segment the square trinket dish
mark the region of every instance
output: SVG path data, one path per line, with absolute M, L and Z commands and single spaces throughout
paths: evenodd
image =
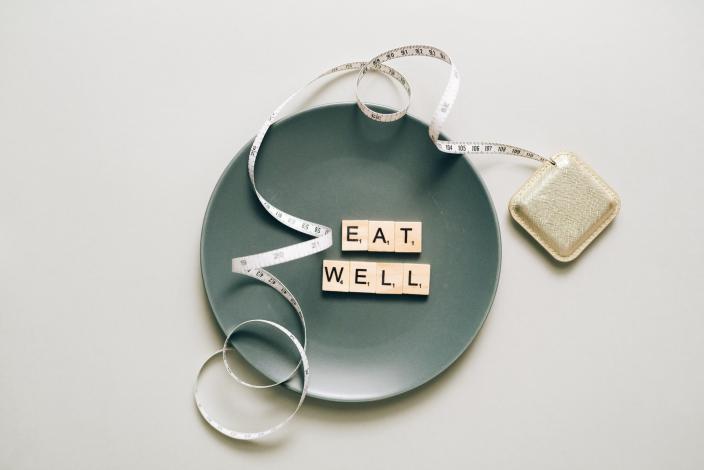
M 546 163 L 534 173 L 512 198 L 509 204 L 511 216 L 556 259 L 563 262 L 573 261 L 603 231 L 616 216 L 620 208 L 620 200 L 617 194 L 588 166 L 573 154 L 561 153 L 554 158 L 555 164 Z

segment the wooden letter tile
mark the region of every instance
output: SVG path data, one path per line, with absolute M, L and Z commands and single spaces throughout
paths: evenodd
M 375 293 L 377 281 L 376 276 L 376 269 L 377 263 L 373 262 L 366 262 L 350 261 L 349 274 L 349 280 L 350 283 L 349 292 L 365 293 Z
M 349 262 L 337 260 L 323 260 L 322 285 L 322 290 L 326 291 L 343 292 L 349 292 Z
M 368 226 L 368 251 L 373 252 L 394 252 L 395 248 L 394 242 L 395 230 L 395 223 L 392 221 L 371 221 L 370 219 Z
M 368 220 L 342 220 L 342 227 L 341 236 L 342 240 L 341 247 L 342 251 L 367 251 L 368 247 Z
M 403 294 L 420 295 L 429 295 L 430 279 L 430 264 L 419 264 L 403 263 Z
M 395 224 L 395 252 L 402 253 L 420 253 L 422 250 L 422 222 L 397 222 Z
M 377 274 L 376 294 L 402 294 L 403 290 L 403 263 L 377 263 L 376 276 Z

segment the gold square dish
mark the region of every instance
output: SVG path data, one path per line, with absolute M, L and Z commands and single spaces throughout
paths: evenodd
M 554 158 L 555 165 L 548 162 L 538 169 L 510 200 L 509 207 L 512 217 L 542 245 L 555 259 L 564 262 L 572 261 L 601 233 L 616 216 L 620 208 L 619 196 L 588 166 L 573 154 L 561 153 Z

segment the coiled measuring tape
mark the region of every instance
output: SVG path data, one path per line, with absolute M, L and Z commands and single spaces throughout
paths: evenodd
M 302 345 L 291 332 L 279 324 L 268 320 L 258 319 L 251 319 L 243 322 L 234 327 L 226 337 L 224 347 L 210 356 L 203 364 L 199 370 L 194 387 L 194 397 L 197 409 L 208 424 L 221 433 L 232 438 L 242 440 L 253 440 L 261 438 L 272 433 L 286 425 L 295 415 L 301 407 L 307 393 L 309 381 L 309 364 Z M 222 424 L 209 414 L 199 395 L 199 388 L 200 378 L 207 364 L 222 353 L 228 373 L 241 384 L 251 388 L 268 388 L 280 384 L 281 382 L 264 385 L 253 385 L 239 378 L 232 370 L 227 363 L 226 354 L 234 349 L 227 345 L 235 334 L 247 325 L 256 323 L 267 325 L 285 334 L 294 345 L 300 356 L 299 366 L 303 367 L 303 379 L 302 392 L 296 407 L 288 417 L 274 426 L 259 432 L 245 432 L 233 430 Z
M 232 259 L 232 272 L 251 277 L 272 287 L 284 297 L 294 309 L 302 326 L 303 335 L 302 344 L 287 330 L 279 324 L 265 320 L 249 320 L 239 324 L 226 337 L 224 347 L 203 363 L 196 379 L 195 396 L 197 408 L 208 423 L 224 435 L 237 439 L 256 439 L 272 433 L 289 422 L 300 408 L 307 394 L 308 360 L 305 353 L 307 338 L 305 319 L 300 305 L 294 296 L 279 279 L 263 268 L 284 263 L 312 255 L 325 250 L 333 244 L 331 228 L 288 213 L 270 203 L 257 189 L 255 175 L 256 160 L 262 142 L 271 125 L 277 121 L 281 112 L 297 95 L 322 78 L 338 73 L 358 71 L 355 87 L 355 96 L 358 107 L 370 119 L 380 122 L 393 122 L 405 116 L 410 105 L 411 89 L 409 82 L 401 73 L 385 63 L 403 57 L 426 57 L 440 60 L 451 66 L 450 75 L 440 100 L 432 116 L 429 127 L 429 136 L 439 151 L 448 154 L 501 154 L 555 164 L 553 160 L 513 145 L 490 142 L 443 140 L 438 137 L 454 103 L 460 86 L 460 74 L 449 55 L 436 47 L 424 45 L 411 45 L 388 50 L 365 62 L 351 62 L 336 66 L 323 72 L 287 98 L 268 117 L 254 139 L 248 157 L 248 173 L 252 188 L 261 204 L 271 216 L 287 227 L 313 237 L 305 241 L 268 251 Z M 224 427 L 206 413 L 205 408 L 198 396 L 198 383 L 203 367 L 214 357 L 221 353 L 227 373 L 244 386 L 255 388 L 266 388 L 282 384 L 291 378 L 302 365 L 304 369 L 304 384 L 297 408 L 285 421 L 264 431 L 252 433 L 239 432 Z M 261 322 L 278 329 L 289 336 L 300 353 L 300 362 L 286 378 L 275 383 L 264 385 L 249 384 L 238 377 L 228 363 L 226 355 L 232 335 L 247 324 L 254 321 Z M 359 96 L 359 84 L 369 72 L 379 72 L 399 83 L 406 92 L 406 101 L 401 110 L 388 113 L 377 112 L 367 106 Z

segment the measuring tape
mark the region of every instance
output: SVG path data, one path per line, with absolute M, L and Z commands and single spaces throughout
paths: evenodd
M 234 327 L 226 337 L 224 347 L 210 356 L 203 364 L 198 372 L 194 388 L 194 397 L 197 409 L 208 424 L 221 433 L 232 438 L 242 440 L 252 440 L 261 438 L 274 432 L 286 425 L 295 415 L 301 407 L 307 393 L 309 381 L 309 363 L 303 347 L 296 337 L 287 329 L 277 323 L 261 319 L 246 320 Z M 199 391 L 200 379 L 207 364 L 222 353 L 222 357 L 225 361 L 228 373 L 241 384 L 251 388 L 269 388 L 280 384 L 280 382 L 264 385 L 253 385 L 239 378 L 231 369 L 226 359 L 227 352 L 235 350 L 228 346 L 235 333 L 248 325 L 256 323 L 269 326 L 285 334 L 296 348 L 300 356 L 299 367 L 303 366 L 303 382 L 301 395 L 294 411 L 285 419 L 274 426 L 259 432 L 244 432 L 233 430 L 222 424 L 208 413 L 205 406 L 200 398 Z
M 447 53 L 435 47 L 424 45 L 413 45 L 400 47 L 384 52 L 365 62 L 351 62 L 337 66 L 323 72 L 287 98 L 271 113 L 258 132 L 251 146 L 248 158 L 248 173 L 252 188 L 264 209 L 283 225 L 312 237 L 305 241 L 268 251 L 232 259 L 232 272 L 249 276 L 272 287 L 284 297 L 295 310 L 302 326 L 303 336 L 302 344 L 287 330 L 280 325 L 264 320 L 256 320 L 273 326 L 288 334 L 300 352 L 301 360 L 296 368 L 283 380 L 263 386 L 250 384 L 240 379 L 233 371 L 227 361 L 226 355 L 232 334 L 248 322 L 237 325 L 227 337 L 223 348 L 208 359 L 201 367 L 196 382 L 196 392 L 203 367 L 215 356 L 221 353 L 227 372 L 242 385 L 254 388 L 267 388 L 287 382 L 303 364 L 305 377 L 299 404 L 293 414 L 277 426 L 258 433 L 241 433 L 224 428 L 205 413 L 196 393 L 196 403 L 199 410 L 208 423 L 220 432 L 235 439 L 255 439 L 269 434 L 285 425 L 300 408 L 307 392 L 308 363 L 305 353 L 307 334 L 303 312 L 295 297 L 280 280 L 263 268 L 284 263 L 312 255 L 325 250 L 333 244 L 331 228 L 288 213 L 270 203 L 257 189 L 255 175 L 256 160 L 263 140 L 271 125 L 276 122 L 282 110 L 300 93 L 314 83 L 326 76 L 344 72 L 358 71 L 355 87 L 355 96 L 358 107 L 370 119 L 380 122 L 393 122 L 405 116 L 410 105 L 411 89 L 408 81 L 400 72 L 385 64 L 389 61 L 405 57 L 427 57 L 443 61 L 451 67 L 450 76 L 429 125 L 429 136 L 439 151 L 448 154 L 502 154 L 555 164 L 553 160 L 522 148 L 506 144 L 487 142 L 444 140 L 439 138 L 442 127 L 450 112 L 459 90 L 460 80 L 459 72 Z M 399 83 L 406 92 L 406 101 L 401 110 L 388 113 L 377 112 L 367 106 L 359 97 L 359 85 L 369 72 L 379 72 Z

